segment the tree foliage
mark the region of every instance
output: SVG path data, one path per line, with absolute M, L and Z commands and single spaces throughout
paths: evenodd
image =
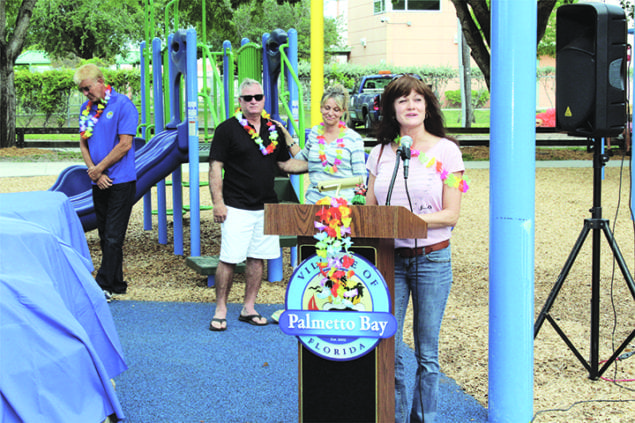
M 29 38 L 29 42 L 34 46 L 45 51 L 53 58 L 63 58 L 70 54 L 83 59 L 98 57 L 105 59 L 112 59 L 119 54 L 125 54 L 132 42 L 136 43 L 142 39 L 143 10 L 137 0 L 84 0 L 80 2 L 65 0 L 39 0 L 35 8 Z
M 471 55 L 474 60 L 483 73 L 488 86 L 490 86 L 490 69 L 491 33 L 490 21 L 491 17 L 491 10 L 489 0 L 451 0 L 455 7 L 458 18 L 461 24 L 464 36 L 471 49 Z M 543 38 L 553 10 L 557 3 L 562 4 L 567 4 L 574 3 L 576 0 L 537 0 L 537 43 Z
M 244 37 L 254 42 L 259 43 L 263 34 L 268 33 L 277 28 L 287 31 L 292 27 L 298 31 L 298 49 L 300 58 L 309 59 L 310 43 L 310 0 L 299 0 L 284 2 L 273 0 L 247 0 L 249 1 L 235 2 L 231 20 L 226 18 L 224 25 L 215 24 L 207 27 L 207 41 L 214 50 L 219 50 L 224 40 L 229 40 L 234 46 L 238 46 Z M 324 46 L 337 46 L 341 45 L 337 21 L 331 18 L 324 18 Z
M 0 0 L 0 148 L 8 147 L 15 141 L 15 112 L 16 104 L 15 100 L 14 65 L 23 47 L 29 25 L 32 12 L 37 0 Z
M 537 47 L 537 52 L 538 56 L 544 56 L 555 57 L 556 53 L 556 12 L 559 7 L 564 4 L 571 4 L 572 0 L 558 0 L 555 5 L 552 12 L 549 16 L 543 37 L 539 41 Z

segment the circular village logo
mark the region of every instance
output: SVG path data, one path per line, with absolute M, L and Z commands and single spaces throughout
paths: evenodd
M 286 295 L 286 309 L 280 317 L 279 324 L 285 334 L 296 336 L 307 349 L 320 357 L 334 361 L 345 361 L 357 359 L 373 350 L 382 339 L 393 336 L 397 328 L 396 320 L 390 311 L 391 301 L 389 291 L 385 281 L 378 269 L 362 256 L 352 253 L 354 261 L 348 278 L 344 278 L 340 283 L 335 283 L 322 275 L 318 266 L 319 258 L 316 254 L 303 261 L 295 270 L 289 282 Z

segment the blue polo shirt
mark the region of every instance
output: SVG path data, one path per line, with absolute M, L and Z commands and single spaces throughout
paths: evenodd
M 135 136 L 139 117 L 137 109 L 128 97 L 118 93 L 113 89 L 107 105 L 93 129 L 93 134 L 88 140 L 88 146 L 91 158 L 94 164 L 100 163 L 112 150 L 119 142 L 119 135 L 130 135 Z M 110 167 L 104 172 L 112 179 L 114 184 L 136 181 L 135 156 L 134 142 L 132 147 L 122 159 Z M 90 112 L 91 117 L 97 112 L 97 106 L 93 105 Z M 88 101 L 82 104 L 80 113 L 85 109 Z

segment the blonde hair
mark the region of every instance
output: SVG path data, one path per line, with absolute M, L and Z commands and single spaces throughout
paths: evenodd
M 86 64 L 77 69 L 73 77 L 75 84 L 78 85 L 83 81 L 87 79 L 92 79 L 96 81 L 100 79 L 103 81 L 104 77 L 102 71 L 96 65 L 92 64 Z
M 323 107 L 326 102 L 330 99 L 334 100 L 338 107 L 340 107 L 344 112 L 342 116 L 342 121 L 346 122 L 348 117 L 348 113 L 349 95 L 347 90 L 340 84 L 336 84 L 326 89 L 321 99 L 320 106 Z

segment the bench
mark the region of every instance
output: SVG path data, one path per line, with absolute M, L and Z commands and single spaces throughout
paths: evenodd
M 197 272 L 199 274 L 207 276 L 207 284 L 209 288 L 215 286 L 215 275 L 219 260 L 218 254 L 213 256 L 191 256 L 186 258 L 186 265 Z M 245 263 L 243 262 L 236 265 L 235 272 L 238 273 L 245 273 Z
M 281 281 L 283 276 L 282 248 L 291 248 L 291 264 L 294 269 L 297 264 L 297 236 L 279 236 L 280 241 L 281 253 L 278 259 L 268 260 L 267 268 L 268 274 L 268 281 L 273 282 Z M 208 287 L 213 287 L 215 284 L 215 275 L 219 260 L 219 256 L 194 256 L 186 258 L 186 265 L 200 274 L 208 277 Z M 276 177 L 274 186 L 279 202 L 299 203 L 298 199 L 288 177 Z M 245 264 L 241 263 L 236 266 L 236 272 L 240 273 L 244 273 L 245 269 Z
M 213 256 L 191 256 L 186 258 L 186 265 L 201 275 L 207 276 L 207 286 L 211 287 L 215 286 L 215 275 L 219 262 L 219 258 L 218 254 Z M 280 236 L 281 257 L 279 259 L 269 260 L 268 269 L 276 267 L 277 263 L 270 263 L 273 261 L 282 260 L 282 248 L 287 247 L 292 248 L 291 253 L 291 265 L 295 268 L 297 261 L 297 255 L 296 251 L 297 241 L 297 236 Z M 246 265 L 244 261 L 236 265 L 235 273 L 244 273 L 246 269 Z M 268 271 L 269 281 L 272 281 L 272 273 L 271 270 Z

